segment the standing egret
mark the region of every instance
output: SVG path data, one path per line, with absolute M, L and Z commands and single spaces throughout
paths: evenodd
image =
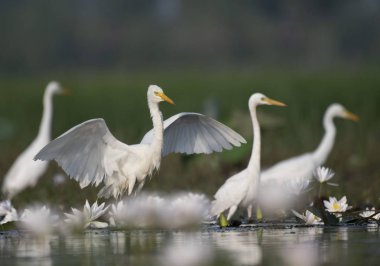
M 260 163 L 261 143 L 260 128 L 256 113 L 256 109 L 258 105 L 267 105 L 286 106 L 284 103 L 273 100 L 260 93 L 254 93 L 249 99 L 248 104 L 252 121 L 254 138 L 252 149 L 251 157 L 249 162 L 247 168 L 227 179 L 225 183 L 221 186 L 214 196 L 215 198 L 212 204 L 211 214 L 218 216 L 226 210 L 229 209 L 227 220 L 229 220 L 235 212 L 246 196 L 248 191 L 254 191 L 256 197 L 260 179 Z
M 326 160 L 334 144 L 336 132 L 336 128 L 333 121 L 335 117 L 338 117 L 354 121 L 358 121 L 358 116 L 348 111 L 340 104 L 334 103 L 329 106 L 326 111 L 323 120 L 323 124 L 325 132 L 321 142 L 315 151 L 291 158 L 280 162 L 262 172 L 261 176 L 263 182 L 268 182 L 275 181 L 281 183 L 285 182 L 294 177 L 298 177 L 311 178 L 313 172 L 317 167 L 322 165 Z
M 47 86 L 43 98 L 43 112 L 42 119 L 37 137 L 22 154 L 20 154 L 5 176 L 2 187 L 2 191 L 9 200 L 11 198 L 24 189 L 29 186 L 34 186 L 39 179 L 47 169 L 48 163 L 39 161 L 39 162 L 34 161 L 33 158 L 37 152 L 47 144 L 48 144 L 51 139 L 51 127 L 53 111 L 53 101 L 52 99 L 54 95 L 64 93 L 64 90 L 57 81 L 52 81 Z
M 261 184 L 264 186 L 281 186 L 292 181 L 290 180 L 297 178 L 311 179 L 314 170 L 325 162 L 334 144 L 336 132 L 336 128 L 333 121 L 335 117 L 338 117 L 354 121 L 358 121 L 358 116 L 348 111 L 340 104 L 334 103 L 329 106 L 326 111 L 323 120 L 323 124 L 325 131 L 323 139 L 315 151 L 291 158 L 280 162 L 265 170 L 261 174 Z M 245 202 L 247 206 L 248 216 L 250 219 L 252 212 L 252 204 L 255 195 L 254 191 L 250 191 Z
M 155 85 L 150 85 L 147 92 L 148 105 L 153 123 L 153 129 L 146 134 L 140 144 L 128 145 L 121 142 L 112 135 L 103 119 L 92 119 L 74 127 L 51 142 L 36 155 L 35 159 L 44 160 L 55 160 L 69 176 L 79 182 L 82 189 L 91 184 L 97 186 L 103 181 L 104 187 L 99 191 L 98 196 L 108 198 L 112 196 L 117 198 L 127 191 L 129 196 L 132 192 L 135 182 L 139 184 L 137 192 L 143 187 L 146 177 L 159 168 L 162 156 L 172 153 L 182 153 L 191 154 L 219 152 L 225 149 L 231 149 L 232 145 L 239 146 L 245 142 L 244 138 L 228 127 L 213 119 L 197 113 L 180 113 L 164 121 L 159 108 L 159 102 L 165 101 L 174 105 L 172 100 L 166 96 L 161 88 Z

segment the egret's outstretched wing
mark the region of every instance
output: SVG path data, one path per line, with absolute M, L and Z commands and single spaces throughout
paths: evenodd
M 34 160 L 55 160 L 69 176 L 79 182 L 81 187 L 84 187 L 93 184 L 98 185 L 104 178 L 108 174 L 112 174 L 113 166 L 108 164 L 106 156 L 108 155 L 110 150 L 115 150 L 119 149 L 125 151 L 128 146 L 114 138 L 108 129 L 103 119 L 93 119 L 85 122 L 74 127 L 51 142 L 47 145 L 35 156 Z
M 208 154 L 216 151 L 219 152 L 225 149 L 231 149 L 232 145 L 240 147 L 241 143 L 246 143 L 245 139 L 235 131 L 221 123 L 207 116 L 197 113 L 180 113 L 164 121 L 164 144 L 162 152 L 163 156 L 164 156 L 170 153 L 179 153 L 194 154 L 204 153 Z M 153 130 L 150 130 L 144 137 L 141 143 L 151 143 L 153 136 Z

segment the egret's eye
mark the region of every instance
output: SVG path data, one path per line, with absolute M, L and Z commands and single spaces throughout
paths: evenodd
M 159 92 L 155 91 L 154 93 L 157 97 L 159 93 Z
M 265 97 L 263 97 L 262 96 L 261 101 L 265 101 Z

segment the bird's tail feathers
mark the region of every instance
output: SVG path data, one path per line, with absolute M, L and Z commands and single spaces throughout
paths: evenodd
M 121 187 L 114 184 L 108 184 L 110 185 L 106 185 L 98 192 L 97 196 L 100 198 L 105 198 L 107 199 L 113 197 L 116 199 L 120 198 L 123 194 L 126 189 L 121 188 Z

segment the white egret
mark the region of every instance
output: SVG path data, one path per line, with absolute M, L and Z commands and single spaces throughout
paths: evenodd
M 42 119 L 37 137 L 22 154 L 20 154 L 6 174 L 3 182 L 2 191 L 9 199 L 11 198 L 24 189 L 29 186 L 34 186 L 39 179 L 47 169 L 48 162 L 34 161 L 33 158 L 37 152 L 47 144 L 48 144 L 51 139 L 51 127 L 53 112 L 53 96 L 57 94 L 62 94 L 65 92 L 58 82 L 52 81 L 47 86 L 43 98 L 43 112 Z
M 128 145 L 121 142 L 112 135 L 103 119 L 92 119 L 74 127 L 51 142 L 36 155 L 35 159 L 44 160 L 55 160 L 69 176 L 79 182 L 82 188 L 91 184 L 97 186 L 103 181 L 104 187 L 99 191 L 98 196 L 108 198 L 112 196 L 117 198 L 127 191 L 129 196 L 137 182 L 139 184 L 137 192 L 143 187 L 146 177 L 159 168 L 161 157 L 171 153 L 184 153 L 188 154 L 199 153 L 210 153 L 232 148 L 232 145 L 239 146 L 245 142 L 244 138 L 228 127 L 213 119 L 197 113 L 180 113 L 164 121 L 158 104 L 163 101 L 173 104 L 172 100 L 166 96 L 161 88 L 155 85 L 150 85 L 147 92 L 148 104 L 153 123 L 153 129 L 146 134 L 140 144 Z
M 266 182 L 274 180 L 278 182 L 284 181 L 285 182 L 294 177 L 298 177 L 311 178 L 314 170 L 325 162 L 334 144 L 336 132 L 336 128 L 333 121 L 334 117 L 339 117 L 355 121 L 358 121 L 358 116 L 348 111 L 341 105 L 336 103 L 330 105 L 326 111 L 323 120 L 323 124 L 325 131 L 323 139 L 315 151 L 308 153 L 282 161 L 262 172 L 262 181 Z
M 323 139 L 315 151 L 291 158 L 280 162 L 261 172 L 261 185 L 270 187 L 274 185 L 279 186 L 289 183 L 292 179 L 299 178 L 311 179 L 314 170 L 325 162 L 334 144 L 336 132 L 336 128 L 333 121 L 335 117 L 338 117 L 354 121 L 358 121 L 358 116 L 348 111 L 340 104 L 334 103 L 329 106 L 326 111 L 323 120 L 323 124 L 325 131 Z M 248 217 L 251 218 L 252 214 L 252 203 L 255 196 L 255 191 L 250 191 L 244 205 L 247 206 Z
M 227 221 L 230 219 L 247 195 L 247 191 L 255 191 L 255 195 L 256 197 L 260 176 L 260 163 L 261 143 L 260 128 L 256 113 L 256 109 L 258 105 L 268 105 L 285 106 L 285 104 L 281 102 L 273 100 L 260 93 L 254 93 L 249 99 L 248 104 L 252 121 L 254 138 L 252 149 L 251 157 L 249 162 L 247 168 L 227 179 L 225 183 L 221 186 L 214 196 L 215 198 L 212 204 L 211 214 L 219 216 L 223 212 L 228 209 Z

